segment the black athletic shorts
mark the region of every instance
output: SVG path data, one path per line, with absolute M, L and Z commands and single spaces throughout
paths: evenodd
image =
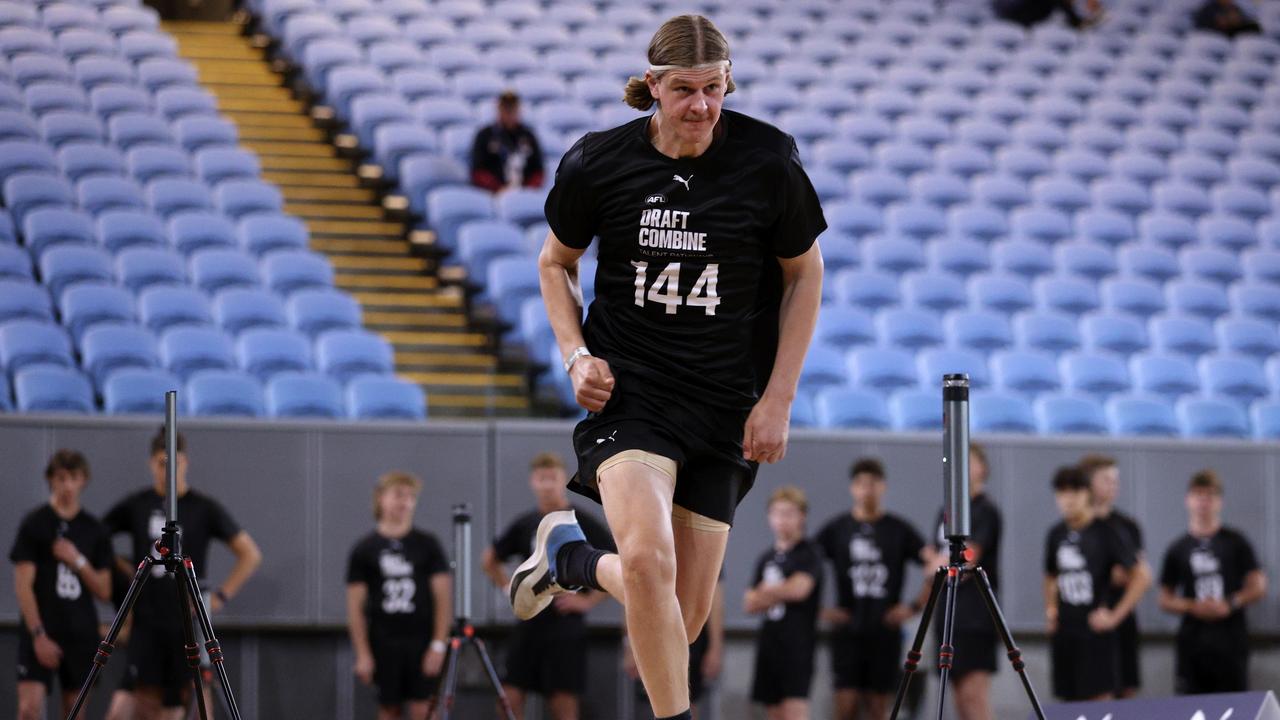
M 953 638 L 954 653 L 950 675 L 952 680 L 957 680 L 972 672 L 981 671 L 992 673 L 996 672 L 999 665 L 997 656 L 999 641 L 996 632 L 954 630 Z
M 1211 627 L 1195 632 L 1182 631 L 1178 634 L 1176 642 L 1175 689 L 1176 694 L 1191 694 L 1241 692 L 1248 690 L 1248 658 L 1249 652 L 1247 636 L 1241 633 Z
M 374 662 L 374 684 L 377 689 L 377 703 L 381 706 L 398 708 L 408 701 L 424 701 L 433 696 L 439 677 L 429 677 L 423 673 L 423 661 L 430 642 L 425 636 L 421 638 L 385 638 L 371 637 L 370 641 Z
M 552 607 L 531 620 L 519 623 L 514 630 L 506 656 L 503 682 L 526 691 L 547 696 L 554 693 L 582 694 L 585 688 L 587 653 L 586 625 L 582 615 L 560 615 Z
M 753 701 L 768 706 L 777 705 L 787 699 L 805 699 L 809 698 L 813 669 L 814 638 L 768 638 L 761 636 L 757 644 L 754 677 L 751 696 Z
M 1120 689 L 1119 664 L 1119 643 L 1115 632 L 1103 633 L 1060 631 L 1051 638 L 1051 650 L 1053 689 L 1055 695 L 1065 701 L 1078 701 L 1116 692 Z
M 638 449 L 669 458 L 679 464 L 673 502 L 689 511 L 732 525 L 736 507 L 753 485 L 758 464 L 742 457 L 743 428 L 750 412 L 723 409 L 698 402 L 697 398 L 682 397 L 638 376 L 614 369 L 616 384 L 609 400 L 600 413 L 591 413 L 575 427 L 573 440 L 579 468 L 569 486 L 574 491 L 600 502 L 595 472 L 602 462 L 622 451 Z
M 18 682 L 39 682 L 45 686 L 47 695 L 53 692 L 53 678 L 56 672 L 61 691 L 75 691 L 81 686 L 92 664 L 99 642 L 97 638 L 91 636 L 66 638 L 50 637 L 58 644 L 62 651 L 61 663 L 54 669 L 46 668 L 38 662 L 34 649 L 34 641 L 24 625 L 19 629 L 19 639 L 16 678 Z
M 1119 651 L 1120 687 L 1124 689 L 1135 689 L 1141 687 L 1141 678 L 1139 658 L 1139 630 L 1135 615 L 1131 613 L 1116 629 Z
M 903 659 L 903 636 L 897 629 L 885 628 L 884 630 L 868 633 L 857 633 L 844 629 L 838 629 L 832 633 L 831 650 L 834 687 L 838 690 L 851 689 L 881 694 L 892 693 L 897 690 Z
M 192 676 L 184 655 L 185 640 L 180 626 L 159 622 L 140 622 L 140 616 L 134 612 L 133 626 L 127 649 L 128 663 L 122 689 L 135 690 L 141 687 L 155 687 L 161 689 L 163 705 L 167 707 L 183 707 L 185 699 L 189 697 L 192 684 Z

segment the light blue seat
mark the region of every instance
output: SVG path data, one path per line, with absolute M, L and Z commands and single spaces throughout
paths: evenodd
M 1180 264 L 1176 255 L 1164 246 L 1146 242 L 1128 243 L 1117 252 L 1119 266 L 1122 273 L 1161 283 L 1178 276 L 1181 272 Z
M 403 159 L 399 168 L 400 185 L 402 190 L 409 199 L 411 211 L 420 216 L 425 216 L 427 212 L 427 195 L 436 189 L 449 186 L 465 186 L 469 183 L 467 169 L 458 161 L 447 157 L 430 155 L 410 155 Z
M 1142 353 L 1131 358 L 1130 363 L 1135 387 L 1138 391 L 1156 396 L 1175 398 L 1182 395 L 1201 392 L 1201 383 L 1195 365 L 1184 356 L 1170 353 Z
M 883 227 L 883 214 L 882 209 L 872 204 L 853 201 L 837 201 L 824 208 L 824 213 L 832 229 L 857 237 L 869 233 L 880 231 Z
M 346 330 L 331 330 L 320 335 L 316 340 L 315 347 L 317 368 L 344 383 L 361 374 L 391 374 L 394 369 L 393 351 L 389 342 L 379 334 L 361 329 Z
M 1034 285 L 1037 304 L 1041 309 L 1075 315 L 1079 315 L 1098 309 L 1100 302 L 1096 284 L 1080 278 L 1056 275 L 1037 278 Z
M 138 295 L 139 316 L 143 324 L 154 332 L 160 333 L 169 328 L 180 325 L 208 325 L 213 323 L 211 305 L 206 295 L 193 287 L 182 285 L 154 285 L 141 290 Z
M 974 433 L 1001 433 L 1030 434 L 1038 431 L 1033 409 L 1028 401 L 1017 395 L 991 392 L 976 394 L 971 401 L 970 418 Z
M 171 218 L 180 213 L 191 211 L 213 211 L 213 199 L 208 187 L 202 182 L 192 179 L 165 174 L 161 176 L 151 176 L 146 189 L 147 202 L 151 211 L 162 218 Z
M 36 258 L 42 257 L 48 248 L 61 245 L 91 245 L 95 237 L 93 221 L 90 217 L 79 211 L 63 208 L 46 208 L 32 211 L 23 221 L 23 239 L 32 256 Z
M 1102 207 L 1079 212 L 1076 216 L 1075 221 L 1078 234 L 1089 241 L 1109 246 L 1116 246 L 1134 239 L 1136 235 L 1136 228 L 1130 216 L 1117 210 L 1109 210 Z
M 996 268 L 1005 273 L 1029 279 L 1052 272 L 1057 266 L 1050 247 L 1040 242 L 1029 240 L 1015 239 L 999 241 L 993 244 L 992 249 Z
M 1223 317 L 1214 324 L 1220 348 L 1225 352 L 1251 356 L 1261 361 L 1280 351 L 1280 336 L 1277 332 L 1275 323 L 1252 317 Z
M 1191 220 L 1195 220 L 1208 213 L 1213 209 L 1210 201 L 1202 189 L 1192 184 L 1175 180 L 1169 180 L 1156 184 L 1154 191 L 1154 206 L 1158 209 L 1177 214 Z
M 1087 207 L 1091 204 L 1090 191 L 1084 183 L 1068 176 L 1059 175 L 1037 179 L 1032 186 L 1032 192 L 1033 198 L 1036 203 L 1068 213 L 1072 213 Z
M 1048 394 L 1036 398 L 1034 408 L 1040 433 L 1048 435 L 1107 435 L 1109 431 L 1105 412 L 1102 405 L 1092 399 L 1076 395 Z
M 58 151 L 57 158 L 60 173 L 73 183 L 85 178 L 99 175 L 110 176 L 123 176 L 126 172 L 124 157 L 117 150 L 94 141 L 73 141 L 61 146 Z
M 46 289 L 33 283 L 29 277 L 20 279 L 0 279 L 0 323 L 21 319 L 27 319 L 48 322 L 54 322 L 53 305 Z
M 177 41 L 166 33 L 142 30 L 127 31 L 118 37 L 120 54 L 124 57 L 135 63 L 152 58 L 177 57 Z
M 1241 278 L 1243 272 L 1237 255 L 1219 248 L 1200 246 L 1188 246 L 1179 251 L 1179 261 L 1184 269 L 1184 273 L 1190 277 L 1224 284 L 1228 284 Z
M 213 313 L 216 323 L 225 331 L 233 335 L 258 327 L 283 327 L 287 324 L 284 306 L 279 297 L 268 290 L 249 288 L 229 288 L 218 293 L 213 300 Z
M 199 416 L 225 416 L 260 417 L 266 414 L 263 388 L 259 382 L 248 374 L 234 370 L 206 369 L 194 373 L 187 381 L 185 392 L 186 407 L 191 414 Z
M 235 356 L 239 368 L 265 382 L 277 373 L 289 371 L 310 371 L 313 367 L 311 342 L 307 336 L 287 328 L 252 328 L 240 333 L 235 344 Z
M 1034 303 L 1031 286 L 1024 279 L 1011 275 L 990 274 L 974 276 L 969 282 L 970 300 L 974 306 L 1006 313 L 1014 313 L 1031 307 Z
M 903 350 L 874 347 L 865 347 L 852 350 L 848 355 L 847 362 L 850 378 L 855 386 L 875 389 L 886 392 L 901 388 L 914 387 L 918 385 L 918 378 L 914 368 L 913 355 Z
M 940 171 L 918 175 L 911 182 L 912 193 L 916 203 L 913 207 L 922 208 L 927 207 L 938 208 L 942 211 L 952 206 L 969 201 L 970 193 L 966 178 L 959 174 Z M 945 217 L 941 221 L 945 227 Z
M 76 369 L 55 365 L 37 364 L 15 372 L 13 383 L 17 409 L 22 412 L 51 412 L 89 414 L 94 412 L 95 408 L 93 391 L 88 379 Z
M 375 133 L 380 127 L 394 123 L 409 123 L 416 122 L 415 114 L 410 103 L 395 93 L 388 91 L 376 93 L 367 93 L 354 98 L 351 103 L 350 122 L 361 147 L 372 150 L 375 146 Z
M 142 186 L 127 178 L 95 176 L 83 179 L 76 185 L 77 202 L 78 206 L 96 217 L 108 211 L 121 210 L 137 210 L 146 207 Z
M 255 259 L 236 248 L 224 248 L 214 247 L 200 250 L 192 254 L 190 260 L 190 275 L 193 284 L 206 293 L 213 294 L 225 289 L 236 287 L 255 288 L 263 283 L 258 263 Z
M 186 273 L 184 259 L 172 250 L 146 247 L 133 247 L 121 251 L 115 260 L 116 272 L 122 285 L 137 293 L 150 286 L 158 285 L 186 284 Z
M 344 329 L 355 329 L 360 327 L 362 318 L 360 304 L 346 292 L 329 288 L 300 290 L 290 295 L 286 307 L 289 323 L 295 329 L 313 337 L 329 330 Z
M 1125 315 L 1102 313 L 1090 313 L 1082 319 L 1082 331 L 1086 348 L 1093 352 L 1105 352 L 1128 355 L 1145 349 L 1149 346 L 1145 324 L 1139 320 Z
M 1152 207 L 1153 203 L 1148 183 L 1117 177 L 1107 179 L 1095 181 L 1092 186 L 1092 200 L 1095 207 L 1115 211 L 1132 217 L 1142 214 Z
M 346 416 L 342 387 L 334 379 L 320 373 L 305 372 L 283 372 L 274 376 L 266 386 L 266 414 L 271 417 L 278 418 L 335 419 Z
M 495 199 L 495 208 L 498 217 L 505 221 L 521 228 L 527 228 L 545 220 L 544 207 L 546 196 L 546 191 L 539 189 L 519 188 L 507 190 L 497 195 Z
M 988 242 L 1006 236 L 1010 230 L 1003 206 L 996 205 L 992 206 L 978 204 L 956 206 L 948 212 L 948 220 L 953 236 Z
M 83 111 L 55 111 L 47 113 L 40 118 L 40 133 L 45 142 L 52 147 L 60 148 L 72 143 L 100 143 L 104 138 L 105 132 L 101 122 L 96 116 Z
M 1071 241 L 1056 245 L 1054 250 L 1059 270 L 1094 281 L 1113 274 L 1117 271 L 1117 263 L 1113 252 L 1105 246 L 1091 242 Z
M 101 391 L 113 373 L 125 368 L 154 368 L 159 366 L 158 352 L 154 336 L 142 326 L 126 324 L 97 325 L 86 331 L 80 342 L 80 352 L 83 366 L 93 380 L 96 387 Z
M 1247 403 L 1269 394 L 1270 388 L 1262 366 L 1257 360 L 1246 356 L 1222 353 L 1202 356 L 1197 363 L 1202 385 L 1207 394 L 1226 397 L 1241 403 Z
M 286 296 L 303 289 L 320 289 L 332 287 L 334 282 L 334 270 L 332 265 L 324 255 L 306 249 L 279 249 L 269 253 L 262 258 L 260 264 L 263 278 L 267 286 L 277 293 Z
M 945 321 L 947 339 L 949 344 L 955 347 L 985 352 L 1010 346 L 1014 340 L 1006 316 L 1001 313 L 979 310 L 957 311 L 948 314 Z
M 1067 388 L 1071 391 L 1095 395 L 1109 395 L 1128 391 L 1132 384 L 1126 364 L 1117 356 L 1105 353 L 1071 352 L 1060 358 L 1061 372 Z
M 944 375 L 959 373 L 968 375 L 971 388 L 980 389 L 990 386 L 991 378 L 984 355 L 974 350 L 942 348 L 932 348 L 920 352 L 917 358 L 920 386 L 926 388 L 939 388 Z M 935 394 L 934 403 L 938 402 Z
M 427 215 L 429 223 L 437 233 L 437 239 L 441 247 L 450 250 L 456 248 L 458 230 L 467 222 L 492 218 L 494 214 L 492 197 L 485 191 L 468 187 L 445 187 L 430 191 L 427 196 Z
M 889 408 L 893 429 L 906 432 L 925 431 L 933 431 L 942 429 L 942 410 L 938 395 L 935 391 L 913 390 L 904 390 L 893 394 L 889 402 Z
M 901 273 L 925 267 L 926 260 L 923 248 L 917 240 L 889 238 L 870 238 L 863 241 L 864 265 L 869 269 L 878 270 L 890 273 Z
M 1246 278 L 1255 282 L 1264 282 L 1275 283 L 1280 282 L 1280 250 L 1265 248 L 1251 248 L 1244 251 L 1241 256 L 1241 260 Z
M 931 266 L 938 276 L 946 275 L 959 282 L 972 275 L 991 270 L 991 262 L 987 246 L 979 241 L 954 237 L 937 238 L 926 243 L 926 252 L 929 257 Z
M 1268 400 L 1254 402 L 1250 409 L 1250 419 L 1255 438 L 1261 440 L 1274 440 L 1280 437 L 1280 401 Z
M 79 283 L 68 288 L 61 296 L 58 303 L 63 325 L 67 327 L 75 339 L 82 338 L 85 332 L 94 326 L 106 323 L 133 323 L 136 319 L 136 311 L 133 295 L 126 290 L 114 285 L 91 283 Z
M 1180 430 L 1173 408 L 1170 404 L 1156 397 L 1148 395 L 1119 395 L 1108 399 L 1105 406 L 1110 427 L 1113 435 L 1168 436 L 1179 435 Z
M 1205 318 L 1183 314 L 1162 315 L 1152 319 L 1150 325 L 1151 335 L 1156 348 L 1164 352 L 1173 353 L 1196 357 L 1215 350 L 1217 345 L 1212 326 Z
M 205 184 L 212 186 L 229 179 L 256 179 L 261 171 L 261 165 L 256 154 L 246 149 L 235 147 L 211 147 L 194 153 L 194 166 L 197 174 Z
M 888 408 L 881 394 L 870 390 L 850 387 L 833 387 L 824 389 L 815 396 L 815 411 L 818 426 L 825 428 L 854 428 L 879 430 L 888 429 L 891 424 Z
M 33 277 L 31 258 L 29 254 L 23 251 L 17 246 L 0 241 L 0 281 L 13 280 L 31 281 Z
M 1045 206 L 1031 206 L 1014 209 L 1010 216 L 1010 225 L 1015 237 L 1029 239 L 1047 243 L 1056 243 L 1064 240 L 1072 235 L 1071 218 L 1062 211 Z
M 897 308 L 881 310 L 878 314 L 876 320 L 880 341 L 889 346 L 916 350 L 925 347 L 940 345 L 943 340 L 943 329 L 936 312 L 928 310 Z
M 1241 281 L 1232 285 L 1229 291 L 1229 299 L 1232 310 L 1238 315 L 1261 318 L 1273 322 L 1280 321 L 1280 292 L 1273 284 L 1251 281 Z
M 1258 237 L 1252 218 L 1246 219 L 1231 215 L 1214 213 L 1201 217 L 1197 226 L 1200 238 L 1207 243 L 1236 253 L 1257 243 Z
M 236 226 L 240 249 L 260 257 L 277 250 L 301 250 L 307 248 L 309 243 L 309 233 L 305 224 L 296 217 L 269 213 L 255 213 L 243 217 Z
M 1212 320 L 1226 313 L 1231 309 L 1227 294 L 1219 284 L 1205 281 L 1180 279 L 1170 281 L 1165 288 L 1169 306 L 1171 310 Z
M 1030 395 L 1059 390 L 1062 385 L 1061 375 L 1052 355 L 1045 351 L 1037 350 L 1010 350 L 997 353 L 992 360 L 996 385 L 1006 392 L 1021 393 Z
M 89 110 L 89 102 L 87 94 L 79 87 L 60 79 L 51 79 L 47 81 L 35 82 L 26 86 L 23 92 L 25 105 L 30 113 L 38 117 L 57 111 L 85 112 Z
M 491 260 L 500 257 L 524 254 L 526 247 L 526 242 L 519 228 L 508 222 L 492 220 L 475 220 L 462 225 L 458 233 L 457 253 L 459 259 L 467 269 L 469 277 L 478 279 L 487 277 L 487 269 Z
M 22 172 L 8 177 L 3 184 L 3 192 L 4 202 L 17 225 L 22 227 L 26 214 L 44 208 L 69 209 L 74 202 L 70 184 L 60 177 L 40 172 Z
M 967 304 L 967 297 L 963 281 L 953 274 L 942 272 L 912 272 L 903 279 L 904 296 L 909 305 L 939 312 L 960 308 Z
M 892 275 L 878 271 L 844 270 L 835 278 L 834 297 L 841 304 L 871 310 L 898 303 L 899 287 L 897 279 Z
M 172 145 L 174 141 L 170 124 L 167 120 L 144 109 L 136 109 L 131 108 L 112 113 L 107 120 L 107 137 L 123 152 L 127 152 L 134 148 L 145 145 Z M 104 90 L 109 88 L 103 88 L 95 91 Z
M 424 420 L 427 414 L 426 396 L 421 386 L 395 377 L 371 375 L 354 378 L 346 387 L 346 402 L 351 418 L 364 420 L 372 419 Z
M 1101 294 L 1104 308 L 1112 312 L 1123 313 L 1140 318 L 1147 318 L 1165 310 L 1165 300 L 1159 285 L 1145 278 L 1120 276 L 1104 279 L 1101 284 Z
M 236 229 L 231 220 L 214 212 L 195 210 L 183 210 L 169 217 L 167 224 L 168 235 L 173 247 L 185 255 L 192 256 L 201 251 L 214 249 L 229 250 L 237 247 Z
M 198 115 L 185 117 L 173 122 L 174 136 L 178 144 L 189 152 L 194 153 L 203 149 L 215 147 L 235 147 L 239 138 L 235 123 L 221 116 L 212 116 Z
M 487 296 L 497 306 L 500 317 L 513 324 L 518 318 L 519 309 L 525 299 L 540 294 L 540 288 L 536 264 L 530 257 L 499 257 L 489 264 L 487 282 Z
M 66 288 L 76 283 L 89 282 L 111 283 L 114 279 L 111 259 L 105 252 L 95 247 L 63 244 L 45 250 L 39 260 L 40 273 L 52 296 L 59 297 Z
M 1008 146 L 996 153 L 996 167 L 1002 172 L 1013 178 L 1026 182 L 1049 173 L 1052 169 L 1052 159 L 1048 151 L 1040 148 L 1021 146 Z
M 847 307 L 832 306 L 824 308 L 819 314 L 814 336 L 817 342 L 828 346 L 844 349 L 857 345 L 871 344 L 875 341 L 876 335 L 874 323 L 869 313 L 858 309 Z
M 800 386 L 810 391 L 826 386 L 845 384 L 846 375 L 844 355 L 840 349 L 819 344 L 814 344 L 809 349 L 802 368 L 799 382 Z
M 1238 403 L 1218 398 L 1189 396 L 1177 400 L 1176 411 L 1183 436 L 1200 438 L 1248 438 L 1251 434 L 1249 419 L 1244 410 Z
M 198 75 L 195 67 L 187 61 L 174 58 L 149 58 L 136 63 L 139 84 L 154 94 L 163 88 L 174 86 L 196 86 L 198 82 Z
M 189 180 L 191 173 L 191 165 L 189 155 L 181 149 L 167 144 L 143 144 L 132 147 L 126 155 L 126 164 L 128 171 L 137 182 L 144 184 L 147 188 L 149 203 L 155 186 L 151 182 L 159 179 L 172 180 L 176 179 Z M 204 189 L 205 202 L 198 207 L 212 207 L 212 201 L 208 196 L 208 190 Z
M 181 383 L 176 377 L 162 370 L 141 368 L 126 368 L 112 373 L 103 386 L 104 409 L 107 414 L 136 414 L 159 415 L 165 411 L 165 396 L 168 391 L 181 391 Z
M 228 370 L 236 367 L 235 350 L 230 336 L 216 328 L 191 325 L 182 325 L 167 330 L 160 336 L 159 351 L 162 366 L 180 378 L 190 379 L 197 373 L 210 370 Z
M 899 174 L 884 170 L 867 170 L 857 172 L 853 175 L 851 183 L 851 194 L 854 199 L 877 206 L 883 206 L 896 202 L 901 202 L 910 196 L 910 190 L 906 180 Z
M 274 185 L 260 180 L 244 179 L 230 179 L 220 183 L 213 189 L 214 203 L 216 208 L 230 218 L 237 219 L 252 213 L 279 213 L 283 211 L 284 200 L 281 191 Z
M 12 108 L 0 109 L 0 140 L 7 144 L 1 147 L 10 152 L 21 151 L 25 154 L 46 153 L 52 159 L 52 155 L 42 143 L 38 124 L 29 114 L 23 111 L 22 101 L 16 97 L 16 91 Z M 10 153 L 6 152 L 6 162 L 0 165 L 0 171 L 12 165 L 13 161 L 8 158 Z

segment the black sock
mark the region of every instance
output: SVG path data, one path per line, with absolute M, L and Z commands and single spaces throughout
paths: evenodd
M 692 720 L 691 710 L 687 710 L 683 712 L 676 715 L 665 718 L 659 718 L 656 720 Z
M 569 542 L 561 547 L 556 556 L 556 577 L 558 584 L 565 588 L 582 587 L 603 591 L 596 578 L 596 569 L 599 559 L 609 553 L 595 548 L 585 541 Z

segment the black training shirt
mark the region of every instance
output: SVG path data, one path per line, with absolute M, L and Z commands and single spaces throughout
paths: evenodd
M 524 513 L 513 520 L 493 542 L 494 553 L 500 561 L 517 560 L 522 561 L 533 555 L 537 529 L 543 517 L 541 513 L 535 509 Z M 590 545 L 598 549 L 614 552 L 616 548 L 609 529 L 591 514 L 575 507 L 576 517 Z M 531 619 L 523 622 L 532 623 L 549 622 L 562 614 L 559 608 L 554 606 Z
M 348 584 L 359 583 L 366 585 L 368 591 L 365 612 L 371 637 L 392 638 L 429 637 L 434 630 L 434 599 L 430 583 L 433 575 L 449 572 L 449 564 L 439 542 L 433 535 L 414 528 L 405 537 L 396 539 L 384 537 L 375 531 L 358 541 L 350 553 L 346 580 Z
M 1087 619 L 1090 612 L 1101 606 L 1110 606 L 1120 599 L 1122 591 L 1111 587 L 1111 569 L 1117 565 L 1127 569 L 1136 565 L 1135 552 L 1127 540 L 1106 520 L 1095 520 L 1080 530 L 1072 530 L 1062 520 L 1050 529 L 1046 540 L 1044 562 L 1045 575 L 1056 576 L 1058 594 L 1058 625 L 1060 630 L 1068 632 L 1091 632 Z
M 775 323 L 781 288 L 777 258 L 793 258 L 806 252 L 826 226 L 818 198 L 802 166 L 792 137 L 765 123 L 727 109 L 721 113 L 719 135 L 699 157 L 675 159 L 663 155 L 649 142 L 647 116 L 607 131 L 586 134 L 563 157 L 545 207 L 548 223 L 561 243 L 582 250 L 599 237 L 595 293 L 583 330 L 588 350 L 612 364 L 710 404 L 733 409 L 750 408 L 767 377 L 758 377 L 772 362 L 770 343 L 758 343 L 757 326 Z M 763 328 L 766 337 L 777 329 Z
M 760 638 L 761 643 L 779 642 L 812 645 L 815 640 L 815 631 L 821 595 L 822 567 L 822 550 L 810 540 L 802 540 L 784 552 L 771 547 L 758 558 L 753 576 L 753 587 L 759 586 L 761 582 L 780 584 L 798 573 L 807 573 L 814 579 L 814 588 L 807 597 L 799 601 L 780 603 L 771 606 L 764 612 Z
M 97 615 L 91 591 L 82 582 L 77 572 L 54 557 L 52 547 L 57 538 L 65 538 L 71 541 L 95 570 L 109 569 L 113 558 L 108 534 L 102 524 L 93 516 L 83 510 L 70 520 L 61 519 L 50 505 L 46 504 L 27 514 L 22 521 L 9 556 L 12 563 L 29 562 L 35 565 L 34 593 L 44 628 L 56 640 L 65 641 L 77 638 L 93 638 L 97 636 Z
M 970 508 L 970 533 L 968 542 L 981 548 L 983 554 L 977 563 L 986 573 L 994 591 L 998 592 L 1000 579 L 999 560 L 1002 531 L 1002 518 L 999 510 L 984 492 L 971 499 Z M 957 630 L 979 632 L 994 632 L 994 626 L 987 607 L 979 591 L 976 578 L 970 574 L 965 574 L 957 592 L 955 622 Z M 950 546 L 945 536 L 945 526 L 943 520 L 943 510 L 940 509 L 936 523 L 937 531 L 935 546 L 944 558 L 949 557 Z M 935 613 L 936 622 L 941 623 L 943 613 Z
M 1209 538 L 1198 538 L 1188 533 L 1174 541 L 1167 550 L 1162 565 L 1160 583 L 1178 596 L 1195 600 L 1228 600 L 1243 588 L 1246 576 L 1259 567 L 1255 552 L 1248 540 L 1236 530 L 1224 527 Z M 1239 608 L 1223 621 L 1210 623 L 1187 614 L 1183 616 L 1180 631 L 1184 633 L 1197 631 L 1210 627 L 1242 634 L 1246 631 L 1245 613 Z
M 869 633 L 885 630 L 884 615 L 894 605 L 900 602 L 906 562 L 920 563 L 924 540 L 908 522 L 892 514 L 885 514 L 873 522 L 858 521 L 846 512 L 827 523 L 815 538 L 834 569 L 838 605 L 852 614 L 850 629 L 856 632 Z

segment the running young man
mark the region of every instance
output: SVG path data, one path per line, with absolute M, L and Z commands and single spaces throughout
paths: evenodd
M 901 601 L 906 564 L 910 562 L 921 564 L 930 561 L 933 555 L 920 534 L 905 520 L 885 511 L 882 504 L 887 482 L 884 468 L 880 460 L 865 458 L 857 460 L 850 469 L 850 489 L 853 501 L 852 511 L 833 517 L 814 538 L 833 568 L 836 585 L 837 607 L 825 613 L 833 625 L 831 648 L 837 720 L 853 720 L 860 717 L 882 720 L 888 713 L 891 696 L 898 686 L 903 655 L 902 625 L 923 606 L 919 599 L 909 606 Z M 859 715 L 859 705 L 866 705 L 866 715 Z
M 518 624 L 507 651 L 504 683 L 507 696 L 518 719 L 524 717 L 526 693 L 537 693 L 545 697 L 552 720 L 578 720 L 579 700 L 586 683 L 587 641 L 584 614 L 607 596 L 601 592 L 557 596 L 553 608 L 532 619 Z M 483 564 L 486 573 L 496 586 L 505 589 L 511 580 L 504 563 L 509 558 L 526 558 L 534 548 L 537 528 L 542 518 L 549 513 L 571 509 L 565 486 L 567 479 L 564 462 L 555 453 L 539 453 L 531 461 L 529 483 L 538 507 L 515 518 L 484 553 Z M 587 513 L 578 516 L 589 542 L 595 547 L 613 549 L 612 540 L 606 527 Z
M 176 580 L 158 563 L 137 599 L 132 616 L 132 628 L 128 646 L 125 685 L 133 694 L 139 720 L 179 719 L 191 700 L 191 673 L 184 656 L 183 616 L 178 605 Z M 190 487 L 187 480 L 188 462 L 186 438 L 178 432 L 176 466 L 178 497 L 178 521 L 182 528 L 183 549 L 193 563 L 201 584 L 205 587 L 210 542 L 215 539 L 225 543 L 237 558 L 233 569 L 221 585 L 215 586 L 208 600 L 210 613 L 215 613 L 232 600 L 261 563 L 261 553 L 250 535 L 239 526 L 220 503 Z M 128 534 L 132 541 L 132 552 L 135 559 L 154 552 L 154 543 L 165 525 L 166 461 L 164 428 L 160 428 L 150 442 L 150 464 L 153 486 L 132 494 L 117 503 L 103 520 L 111 534 Z M 206 683 L 206 706 L 211 707 L 212 687 Z M 127 699 L 113 699 L 113 705 L 119 702 L 127 706 Z
M 1191 478 L 1186 497 L 1189 522 L 1188 532 L 1170 545 L 1163 559 L 1160 581 L 1159 602 L 1164 611 L 1182 616 L 1176 643 L 1175 691 L 1180 694 L 1239 692 L 1247 690 L 1249 644 L 1244 608 L 1264 598 L 1268 581 L 1258 562 L 1252 546 L 1242 533 L 1221 523 L 1223 486 L 1217 474 L 1211 470 L 1202 470 Z
M 1067 701 L 1113 698 L 1120 686 L 1118 639 L 1115 630 L 1134 607 L 1150 582 L 1149 573 L 1137 560 L 1133 549 L 1110 524 L 1095 518 L 1089 481 L 1077 466 L 1059 468 L 1053 479 L 1054 496 L 1063 520 L 1052 527 L 1046 538 L 1044 562 L 1044 591 L 1047 629 L 1050 636 L 1054 695 Z M 1117 600 L 1112 597 L 1112 576 L 1119 571 L 1126 577 L 1123 593 Z
M 816 640 L 823 558 L 821 549 L 806 538 L 807 501 L 802 490 L 789 486 L 775 489 L 768 506 L 768 522 L 774 537 L 774 545 L 762 554 L 756 564 L 752 585 L 743 596 L 746 613 L 764 615 L 757 641 L 752 700 L 764 705 L 769 720 L 809 720 L 809 697 Z
M 766 123 L 721 108 L 725 94 L 733 90 L 727 41 L 708 19 L 685 14 L 665 22 L 648 45 L 649 70 L 628 82 L 625 99 L 634 108 L 658 111 L 614 129 L 586 135 L 565 154 L 545 206 L 551 231 L 538 260 L 544 302 L 579 404 L 591 412 L 573 433 L 579 468 L 571 487 L 601 501 L 620 554 L 605 553 L 586 544 L 569 512 L 544 517 L 535 554 L 515 574 L 510 594 L 517 617 L 530 618 L 568 588 L 604 589 L 624 604 L 631 639 L 641 677 L 657 718 L 689 717 L 688 648 L 707 620 L 735 508 L 753 483 L 758 463 L 782 460 L 797 382 L 821 301 L 822 259 L 814 240 L 826 227 L 816 193 L 802 168 L 794 139 Z M 582 325 L 577 263 L 596 236 L 600 238 L 594 301 Z
M 422 481 L 409 473 L 394 471 L 380 476 L 374 492 L 373 507 L 376 529 L 358 541 L 350 552 L 347 575 L 347 604 L 348 630 L 356 656 L 354 672 L 362 683 L 377 687 L 378 720 L 399 719 L 406 704 L 410 720 L 426 720 L 445 657 L 452 619 L 452 584 L 448 561 L 437 538 L 413 526 L 414 515 Z
M 63 716 L 69 711 L 78 690 L 93 661 L 99 638 L 94 596 L 105 601 L 110 598 L 111 544 L 105 528 L 96 518 L 81 508 L 80 497 L 91 476 L 88 463 L 80 452 L 65 449 L 55 452 L 46 465 L 45 476 L 50 492 L 49 501 L 27 514 L 21 523 L 9 557 L 14 566 L 14 584 L 22 621 L 19 630 L 17 668 L 18 720 L 40 720 L 46 717 L 45 698 L 52 693 L 55 673 L 59 679 Z
M 949 677 L 954 688 L 955 708 L 960 720 L 993 720 L 990 695 L 992 674 L 998 669 L 997 645 L 1000 641 L 996 628 L 972 575 L 965 575 L 957 591 L 953 643 L 956 649 Z M 999 510 L 984 491 L 989 474 L 989 466 L 985 450 L 978 444 L 971 444 L 969 450 L 971 527 L 966 547 L 972 555 L 971 564 L 981 566 L 986 573 L 994 591 L 999 591 L 999 558 L 1002 529 L 1002 518 Z M 936 523 L 937 530 L 935 550 L 938 554 L 931 566 L 947 563 L 950 547 L 945 535 L 942 509 Z M 944 612 L 935 612 L 935 629 L 941 638 Z M 926 594 L 932 583 L 932 574 L 925 573 Z
M 1135 519 L 1114 507 L 1119 487 L 1120 476 L 1118 464 L 1113 457 L 1091 453 L 1080 460 L 1079 467 L 1090 482 L 1095 515 L 1099 520 L 1109 523 L 1133 549 L 1138 561 L 1150 575 L 1150 568 L 1146 562 L 1141 529 Z M 1135 696 L 1141 685 L 1139 630 L 1135 611 L 1129 614 L 1116 630 L 1120 654 L 1120 686 L 1118 697 L 1125 698 Z M 1112 598 L 1118 598 L 1123 594 L 1124 578 L 1123 573 L 1116 573 L 1112 579 Z

